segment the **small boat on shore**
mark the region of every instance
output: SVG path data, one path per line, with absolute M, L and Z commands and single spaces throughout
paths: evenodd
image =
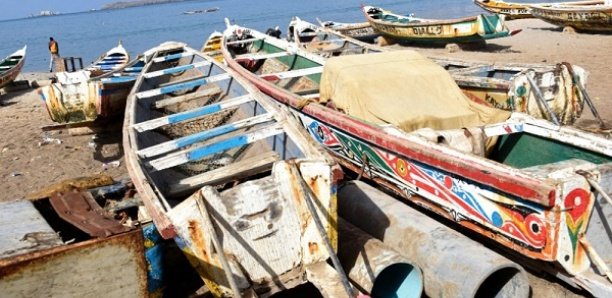
M 102 55 L 94 62 L 89 66 L 84 69 L 90 72 L 90 77 L 94 77 L 99 76 L 112 71 L 123 68 L 129 61 L 129 55 L 127 51 L 123 46 L 121 42 L 119 44 Z
M 221 41 L 223 36 L 221 32 L 215 31 L 210 34 L 210 35 L 206 40 L 203 45 L 200 51 L 205 54 L 212 57 L 219 62 L 223 61 L 221 50 Z
M 24 46 L 23 48 L 16 51 L 0 61 L 0 88 L 1 88 L 12 82 L 20 73 L 22 69 L 25 62 L 27 46 Z
M 169 42 L 157 47 L 128 97 L 123 130 L 126 167 L 146 207 L 162 237 L 175 240 L 215 296 L 269 295 L 313 280 L 306 273 L 312 266 L 323 265 L 328 258 L 334 260 L 336 243 L 336 197 L 337 181 L 343 176 L 340 168 L 326 152 L 303 131 L 285 108 L 279 106 L 234 72 L 210 57 L 181 43 Z
M 407 16 L 396 14 L 378 7 L 368 6 L 364 6 L 362 9 L 368 21 L 375 30 L 380 33 L 386 38 L 402 43 L 438 44 L 482 42 L 489 39 L 512 36 L 521 30 L 510 31 L 501 17 L 498 15 L 486 15 L 482 14 L 477 16 L 456 19 L 440 20 L 416 18 L 411 15 Z
M 126 63 L 117 64 L 114 66 L 99 64 L 99 68 L 92 67 L 88 68 L 93 70 L 82 70 L 71 73 L 67 72 L 56 72 L 56 82 L 48 86 L 41 87 L 38 91 L 52 120 L 58 123 L 69 123 L 82 125 L 91 124 L 100 117 L 105 118 L 123 114 L 126 99 L 144 64 L 145 56 L 139 56 L 133 60 Z M 113 56 L 117 51 L 112 50 L 107 52 Z M 109 61 L 119 62 L 119 60 L 106 59 Z
M 398 195 L 455 222 L 468 230 L 485 236 L 504 248 L 531 259 L 542 267 L 565 280 L 571 280 L 597 296 L 610 296 L 612 284 L 596 273 L 609 269 L 612 252 L 607 224 L 612 213 L 612 204 L 602 203 L 612 190 L 612 140 L 569 127 L 556 125 L 522 114 L 503 111 L 476 104 L 466 98 L 443 68 L 413 51 L 396 51 L 371 54 L 365 59 L 358 55 L 347 55 L 325 59 L 282 40 L 271 37 L 255 30 L 230 25 L 224 33 L 222 49 L 226 63 L 268 95 L 289 107 L 312 137 L 329 150 L 343 166 L 393 191 Z M 235 40 L 239 29 L 242 33 L 242 39 Z
M 144 64 L 143 57 L 138 57 L 120 69 L 92 78 L 89 72 L 83 70 L 72 73 L 62 72 L 56 74 L 57 82 L 47 86 L 41 87 L 38 91 L 52 120 L 58 123 L 69 123 L 83 125 L 88 123 L 93 125 L 94 121 L 100 117 L 105 118 L 120 115 L 124 112 L 126 98 Z
M 374 42 L 376 38 L 380 36 L 380 33 L 376 32 L 370 24 L 369 22 L 351 23 L 345 23 L 330 21 L 321 21 L 317 19 L 317 20 L 321 26 L 333 30 L 340 32 L 342 34 L 361 41 L 370 43 Z
M 493 107 L 515 112 L 520 112 L 561 124 L 572 124 L 581 116 L 586 96 L 582 91 L 588 76 L 586 71 L 580 67 L 568 63 L 550 64 L 528 64 L 492 63 L 436 57 L 428 57 L 448 71 L 458 85 L 468 98 L 476 102 Z M 397 50 L 391 47 L 382 47 L 358 41 L 330 29 L 321 27 L 294 17 L 289 25 L 288 40 L 309 52 L 320 55 L 325 58 L 355 54 L 376 53 Z
M 532 3 L 522 3 L 506 2 L 502 0 L 473 0 L 473 3 L 485 10 L 492 13 L 506 16 L 506 20 L 515 19 L 534 18 L 529 9 L 531 4 Z
M 533 15 L 538 18 L 549 23 L 562 27 L 570 27 L 578 31 L 593 32 L 601 32 L 608 33 L 612 32 L 612 3 L 608 0 L 602 1 L 584 1 L 574 2 L 544 3 L 531 5 L 530 10 Z

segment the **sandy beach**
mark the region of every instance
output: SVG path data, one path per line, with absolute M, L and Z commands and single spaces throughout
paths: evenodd
M 66 179 L 103 173 L 110 175 L 117 180 L 128 175 L 123 162 L 120 130 L 97 135 L 71 135 L 65 130 L 61 131 L 43 132 L 40 127 L 53 124 L 35 88 L 21 91 L 3 93 L 0 98 L 0 125 L 3 131 L 0 140 L 0 176 L 2 180 L 2 191 L 0 201 L 16 200 L 36 191 L 49 184 Z M 612 81 L 612 72 L 609 67 L 612 62 L 612 35 L 569 33 L 565 33 L 559 28 L 542 21 L 527 19 L 507 22 L 511 29 L 522 29 L 521 33 L 512 37 L 492 40 L 483 48 L 470 50 L 466 49 L 451 53 L 444 48 L 412 48 L 427 55 L 497 62 L 551 63 L 568 62 L 585 68 L 589 73 L 587 89 L 602 118 L 612 127 L 612 99 L 606 89 Z M 533 285 L 533 297 L 573 297 L 578 295 L 560 285 L 547 283 L 544 279 L 534 278 Z M 577 127 L 591 127 L 596 123 L 590 111 L 586 107 Z M 42 73 L 27 73 L 20 75 L 19 80 L 38 80 L 48 78 L 52 74 Z M 191 45 L 199 49 L 200 45 Z

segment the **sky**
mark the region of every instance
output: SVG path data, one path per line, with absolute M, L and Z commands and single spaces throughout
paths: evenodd
M 41 11 L 45 10 L 56 11 L 61 13 L 65 13 L 87 11 L 94 8 L 97 9 L 101 8 L 105 4 L 115 2 L 118 0 L 2 0 L 2 9 L 0 9 L 0 20 L 14 19 L 26 17 L 32 14 L 37 14 Z

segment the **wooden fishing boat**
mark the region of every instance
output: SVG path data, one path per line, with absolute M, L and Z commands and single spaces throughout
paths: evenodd
M 212 57 L 219 62 L 223 62 L 223 58 L 221 52 L 221 48 L 222 32 L 214 31 L 207 39 L 204 43 L 200 51 L 207 55 Z
M 330 151 L 342 165 L 414 202 L 498 243 L 502 247 L 552 266 L 539 265 L 599 296 L 610 296 L 612 284 L 597 274 L 609 269 L 612 251 L 609 232 L 605 227 L 612 215 L 612 204 L 602 203 L 612 189 L 612 141 L 569 127 L 559 126 L 518 113 L 513 114 L 475 104 L 465 98 L 448 73 L 438 65 L 409 50 L 370 54 L 367 60 L 357 55 L 334 57 L 327 60 L 284 41 L 244 27 L 230 26 L 224 33 L 223 54 L 227 64 L 254 84 L 265 93 L 291 108 L 311 136 Z M 473 123 L 445 121 L 464 117 Z M 243 39 L 236 40 L 236 30 L 241 30 Z M 474 111 L 463 115 L 464 110 Z
M 96 112 L 99 117 L 110 117 L 114 115 L 120 115 L 124 113 L 126 99 L 134 84 L 145 64 L 145 55 L 141 55 L 128 63 L 123 67 L 102 75 L 90 79 L 90 84 L 94 84 L 97 91 Z
M 127 51 L 123 46 L 120 41 L 119 44 L 102 55 L 93 63 L 89 66 L 84 69 L 90 72 L 92 77 L 100 76 L 100 75 L 123 68 L 129 61 L 129 55 Z
M 543 3 L 535 5 L 531 5 L 530 10 L 533 15 L 538 18 L 552 24 L 563 27 L 570 27 L 578 31 L 597 32 L 612 32 L 612 3 L 607 0 L 602 1 L 589 1 L 569 2 L 553 3 L 547 4 Z
M 457 19 L 443 20 L 424 19 L 411 16 L 405 16 L 396 14 L 378 7 L 368 6 L 364 6 L 362 9 L 368 21 L 374 29 L 380 33 L 386 38 L 402 43 L 442 44 L 453 43 L 463 43 L 482 42 L 488 39 L 507 37 L 520 32 L 520 30 L 510 31 L 503 20 L 499 15 L 486 15 L 482 14 L 477 16 Z
M 372 45 L 353 38 L 347 37 L 336 31 L 327 27 L 318 26 L 303 20 L 298 17 L 293 17 L 288 27 L 287 36 L 287 40 L 294 43 L 310 52 L 316 53 L 322 56 L 327 57 L 352 54 L 359 54 L 373 52 L 379 52 L 384 51 L 383 48 Z
M 126 99 L 132 87 L 144 64 L 144 56 L 140 56 L 121 67 L 96 76 L 91 76 L 96 73 L 84 70 L 71 73 L 61 72 L 56 73 L 57 82 L 47 86 L 41 87 L 38 91 L 52 120 L 59 123 L 91 123 L 100 117 L 110 117 L 123 114 Z
M 442 66 L 450 73 L 457 84 L 466 95 L 472 100 L 485 105 L 510 111 L 526 113 L 537 118 L 543 118 L 559 124 L 573 124 L 582 114 L 585 99 L 588 95 L 584 89 L 588 76 L 585 70 L 580 67 L 566 63 L 560 63 L 555 65 L 539 64 L 531 64 L 489 63 L 478 61 L 469 61 L 437 57 L 429 57 L 434 61 Z M 356 40 L 329 29 L 320 27 L 296 17 L 289 23 L 288 39 L 307 51 L 327 58 L 337 56 L 354 54 L 375 53 L 397 50 L 391 47 L 381 47 Z
M 165 239 L 173 238 L 189 259 L 214 295 L 241 297 L 250 293 L 266 295 L 301 284 L 311 279 L 304 273 L 312 266 L 323 264 L 331 256 L 334 261 L 336 242 L 336 184 L 342 173 L 331 157 L 303 132 L 285 108 L 280 107 L 235 73 L 213 59 L 181 43 L 171 42 L 158 46 L 129 95 L 125 114 L 123 143 L 127 169 L 157 228 Z
M 515 19 L 532 18 L 534 17 L 529 10 L 531 3 L 520 3 L 506 2 L 502 0 L 473 0 L 474 4 L 489 12 L 506 16 L 506 20 Z
M 12 82 L 20 73 L 22 69 L 25 62 L 27 46 L 24 46 L 22 49 L 18 50 L 0 61 L 0 88 L 1 88 Z
M 374 30 L 372 26 L 368 22 L 352 23 L 346 23 L 330 21 L 321 21 L 317 19 L 318 23 L 323 27 L 340 32 L 342 34 L 361 41 L 370 43 L 374 42 L 376 38 L 381 34 Z

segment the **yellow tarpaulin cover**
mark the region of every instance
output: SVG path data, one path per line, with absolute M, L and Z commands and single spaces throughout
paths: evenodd
M 363 55 L 350 55 L 331 58 L 327 61 L 321 78 L 320 93 L 321 102 L 332 101 L 336 106 L 352 116 L 375 124 L 392 124 L 407 132 L 426 127 L 438 130 L 443 129 L 452 129 L 477 126 L 504 121 L 510 117 L 510 112 L 484 106 L 471 101 L 464 95 L 448 72 L 432 61 L 413 51 L 403 50 Z

